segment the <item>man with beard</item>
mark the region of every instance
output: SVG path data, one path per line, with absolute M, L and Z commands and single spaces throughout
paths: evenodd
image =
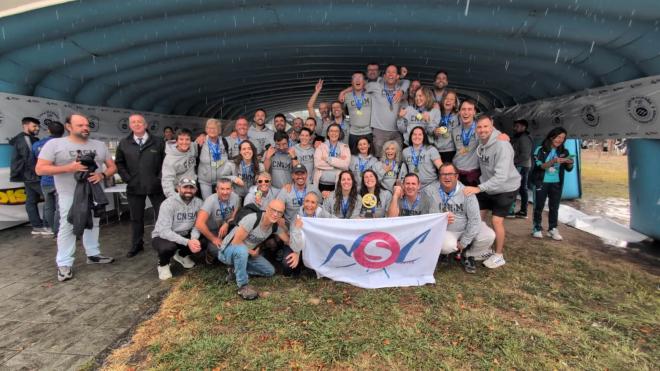
M 277 198 L 283 201 L 286 208 L 285 217 L 287 224 L 292 223 L 299 210 L 303 203 L 305 197 L 309 192 L 320 193 L 315 188 L 307 183 L 308 173 L 307 169 L 303 164 L 298 164 L 291 169 L 293 184 L 286 185 L 278 194 Z
M 188 178 L 182 178 L 178 183 L 178 193 L 166 199 L 161 205 L 160 213 L 152 234 L 152 245 L 158 254 L 159 262 L 157 268 L 159 280 L 166 280 L 172 277 L 169 261 L 173 258 L 188 270 L 196 265 L 189 255 L 201 251 L 200 233 L 195 224 L 198 212 L 202 205 L 202 201 L 194 196 L 197 190 L 196 182 Z
M 267 148 L 273 144 L 273 138 L 274 132 L 266 127 L 266 111 L 263 109 L 256 109 L 253 120 L 253 124 L 248 131 L 248 137 L 255 146 L 257 150 L 257 156 L 261 157 Z
M 527 186 L 528 178 L 532 162 L 532 153 L 534 146 L 534 142 L 528 130 L 528 124 L 527 120 L 522 119 L 514 121 L 514 134 L 511 141 L 514 151 L 514 164 L 521 176 L 521 182 L 518 192 L 521 198 L 520 205 L 520 210 L 514 214 L 515 208 L 515 200 L 512 204 L 509 216 L 512 216 L 523 219 L 527 218 L 528 196 L 528 190 Z
M 36 160 L 32 151 L 32 145 L 39 140 L 37 136 L 40 129 L 40 120 L 30 117 L 24 117 L 22 120 L 22 132 L 13 137 L 9 142 L 13 147 L 10 169 L 10 182 L 23 182 L 26 196 L 25 207 L 32 230 L 32 235 L 53 235 L 53 233 L 49 228 L 44 226 L 44 222 L 40 216 L 38 207 L 38 203 L 42 195 L 39 176 L 35 173 Z
M 285 115 L 281 113 L 277 113 L 274 117 L 273 122 L 273 131 L 277 132 L 278 131 L 282 131 L 286 132 L 287 125 L 287 121 Z
M 95 184 L 114 175 L 117 169 L 105 143 L 97 140 L 89 139 L 89 120 L 81 114 L 73 114 L 66 119 L 66 129 L 70 132 L 69 136 L 50 140 L 40 152 L 36 167 L 36 174 L 41 175 L 53 175 L 58 198 L 58 204 L 60 212 L 60 224 L 57 240 L 57 251 L 58 281 L 64 281 L 73 278 L 72 269 L 76 244 L 76 237 L 73 233 L 73 225 L 66 219 L 73 203 L 76 182 L 74 176 L 75 172 L 84 172 L 88 169 L 79 161 L 80 156 L 93 154 L 98 169 L 88 177 L 88 181 Z M 114 259 L 100 254 L 99 245 L 99 218 L 93 218 L 93 227 L 84 231 L 82 242 L 86 252 L 88 264 L 101 264 L 112 263 Z
M 281 188 L 286 184 L 291 183 L 291 174 L 292 160 L 297 160 L 296 154 L 294 149 L 289 147 L 288 142 L 288 135 L 283 131 L 277 131 L 273 137 L 274 145 L 267 150 L 264 156 L 264 161 L 263 161 L 265 170 L 271 174 L 272 178 L 272 186 L 276 188 Z
M 442 103 L 444 97 L 446 93 L 446 88 L 448 84 L 448 76 L 447 71 L 441 70 L 436 73 L 434 83 L 433 90 L 435 102 L 437 103 L 439 108 Z

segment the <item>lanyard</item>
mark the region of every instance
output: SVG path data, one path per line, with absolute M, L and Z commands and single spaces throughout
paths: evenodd
M 228 202 L 223 202 L 219 200 L 218 201 L 221 215 L 223 220 L 226 219 L 227 215 L 228 210 L 229 212 L 230 207 Z
M 473 134 L 476 127 L 476 124 L 477 123 L 473 122 L 470 127 L 469 131 L 467 132 L 466 133 L 464 125 L 461 126 L 461 134 L 463 146 L 465 147 L 469 146 L 470 139 Z
M 391 109 L 393 106 L 393 101 L 395 93 L 395 91 L 394 89 L 390 90 L 384 87 L 384 91 L 389 104 Z
M 337 147 L 338 143 L 333 146 L 330 142 L 329 140 L 327 143 L 327 144 L 329 148 L 329 153 L 330 157 L 337 157 Z
M 419 203 L 420 199 L 420 195 L 418 194 L 412 206 L 410 206 L 410 205 L 407 198 L 404 196 L 403 201 L 404 209 L 407 210 L 408 210 L 408 212 L 414 211 L 417 207 Z
M 241 174 L 243 178 L 246 178 L 253 173 L 252 168 L 252 163 L 251 163 L 248 165 L 246 165 L 244 161 L 241 161 Z
M 391 165 L 391 170 L 389 171 L 396 175 L 398 175 L 398 170 L 396 167 L 396 160 L 386 160 L 384 161 L 385 165 Z
M 359 170 L 360 174 L 364 173 L 365 170 L 370 158 L 368 158 L 363 162 L 360 156 L 358 155 L 357 157 Z
M 441 126 L 449 127 L 450 122 L 452 115 L 450 114 L 446 114 L 448 115 L 442 116 L 441 121 Z
M 420 146 L 420 148 L 419 152 L 416 152 L 414 146 L 412 146 L 411 145 L 410 150 L 411 148 L 412 162 L 415 168 L 418 168 L 421 155 L 423 151 L 423 146 Z
M 306 189 L 306 185 L 302 192 L 299 192 L 295 185 L 293 188 L 296 198 L 298 202 L 298 204 L 302 206 L 303 204 L 304 197 L 305 197 L 307 192 Z
M 222 154 L 220 148 L 220 141 L 218 138 L 218 144 L 214 143 L 209 139 L 207 139 L 207 144 L 210 152 L 212 156 L 212 160 L 217 162 L 221 160 L 222 156 Z
M 344 198 L 343 198 L 341 202 L 341 211 L 344 219 L 345 217 L 346 219 L 348 212 L 349 204 L 349 200 Z
M 365 101 L 365 94 L 363 89 L 361 96 L 361 99 L 358 99 L 354 91 L 353 92 L 353 98 L 355 105 L 359 112 L 359 110 L 361 110 Z
M 444 205 L 447 205 L 449 200 L 452 198 L 456 191 L 456 189 L 452 190 L 451 192 L 447 193 L 440 187 L 439 189 L 439 193 L 441 198 Z

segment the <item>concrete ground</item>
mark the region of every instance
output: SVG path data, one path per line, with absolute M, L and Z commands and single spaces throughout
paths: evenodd
M 0 369 L 17 369 L 61 370 L 76 369 L 91 361 L 106 349 L 125 337 L 131 327 L 137 323 L 149 309 L 158 305 L 161 295 L 169 289 L 169 283 L 161 283 L 158 279 L 156 270 L 157 258 L 146 237 L 145 251 L 132 259 L 125 258 L 130 238 L 130 227 L 126 222 L 101 226 L 101 250 L 104 255 L 116 257 L 114 264 L 100 265 L 87 265 L 82 245 L 77 249 L 73 280 L 61 283 L 57 281 L 55 259 L 56 243 L 54 238 L 30 236 L 30 227 L 22 226 L 0 231 Z M 173 268 L 173 274 L 181 274 L 179 266 Z M 145 235 L 150 236 L 151 228 L 147 227 Z

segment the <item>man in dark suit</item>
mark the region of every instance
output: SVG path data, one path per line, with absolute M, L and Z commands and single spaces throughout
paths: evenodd
M 131 218 L 131 228 L 132 232 L 131 247 L 127 254 L 129 258 L 133 257 L 143 250 L 144 218 L 145 201 L 147 196 L 153 206 L 156 219 L 161 202 L 165 199 L 161 185 L 161 173 L 162 163 L 165 156 L 165 143 L 163 139 L 150 134 L 147 130 L 148 126 L 144 117 L 138 114 L 134 114 L 129 117 L 129 126 L 132 132 L 128 136 L 121 140 L 117 148 L 115 161 L 121 178 L 127 185 L 127 196 Z

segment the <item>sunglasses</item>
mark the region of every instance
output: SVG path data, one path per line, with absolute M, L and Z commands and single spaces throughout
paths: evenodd
M 271 182 L 271 180 L 267 179 L 261 179 L 256 181 L 258 182 L 256 183 L 261 184 L 265 184 L 263 183 L 267 184 Z

